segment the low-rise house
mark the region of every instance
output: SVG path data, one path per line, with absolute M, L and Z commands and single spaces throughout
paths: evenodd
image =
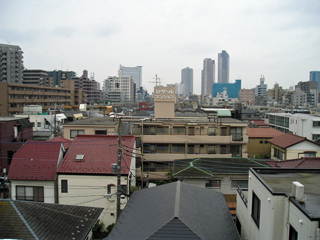
M 117 177 L 112 168 L 113 164 L 117 164 L 118 156 L 118 136 L 78 135 L 74 139 L 67 152 L 58 170 L 58 181 L 59 203 L 63 204 L 93 206 L 105 208 L 101 217 L 101 221 L 107 226 L 115 222 L 116 216 L 116 205 Z M 135 186 L 135 137 L 131 136 L 123 136 L 121 139 L 122 152 L 121 175 L 121 186 L 123 193 L 121 200 L 121 207 L 123 208 L 128 200 L 128 196 L 131 186 Z
M 32 140 L 33 134 L 32 130 L 32 126 L 29 121 L 25 118 L 7 117 L 0 117 L 0 172 L 7 173 L 9 172 L 10 167 L 14 153 L 21 147 L 24 142 L 28 140 Z
M 271 154 L 271 143 L 268 141 L 273 138 L 284 134 L 284 133 L 275 129 L 270 127 L 266 128 L 258 127 L 260 128 L 248 128 L 248 135 L 249 139 L 248 146 L 248 157 L 253 158 L 270 158 Z
M 118 129 L 118 121 L 113 118 L 107 117 L 92 117 L 90 118 L 77 120 L 63 125 L 63 137 L 67 139 L 72 140 L 78 135 L 114 135 L 117 133 Z
M 319 183 L 320 179 L 320 169 L 277 169 L 271 168 L 265 169 L 257 168 L 249 170 L 249 181 L 248 192 L 242 192 L 240 187 L 237 196 L 237 228 L 241 235 L 241 239 L 255 240 L 274 239 L 317 239 L 319 235 L 320 213 L 320 187 Z
M 1 212 L 0 225 L 0 239 L 33 239 L 62 240 L 77 239 L 82 240 L 91 239 L 92 233 L 92 229 L 102 211 L 102 208 L 79 206 L 75 206 L 56 204 L 9 200 L 0 200 L 0 208 Z
M 301 137 L 290 133 L 285 134 L 281 135 L 269 140 L 271 144 L 271 158 L 275 160 L 282 160 L 295 159 L 303 157 L 320 157 L 320 145 L 310 140 L 305 137 Z
M 178 181 L 176 182 L 155 187 L 135 191 L 129 201 L 107 239 L 133 239 L 206 239 L 233 240 L 240 239 L 230 214 L 225 200 L 222 194 L 217 192 L 201 188 Z
M 223 193 L 225 197 L 232 216 L 235 217 L 236 211 L 236 196 L 238 185 L 245 191 L 248 187 L 248 171 L 250 167 L 270 167 L 265 161 L 262 161 L 244 158 L 197 158 L 195 159 L 187 159 L 175 160 L 173 164 L 173 176 L 183 182 L 204 188 L 211 189 L 215 191 Z
M 11 199 L 51 203 L 58 203 L 57 182 L 57 178 L 56 171 L 63 158 L 65 150 L 62 143 L 56 142 L 28 141 L 22 146 L 14 156 L 12 162 L 11 169 L 7 178 L 11 181 Z

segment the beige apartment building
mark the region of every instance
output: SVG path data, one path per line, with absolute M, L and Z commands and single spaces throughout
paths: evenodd
M 58 108 L 62 108 L 66 105 L 70 106 L 75 104 L 75 99 L 79 98 L 79 92 L 76 92 L 74 88 L 74 84 L 69 84 L 67 88 L 45 87 L 43 86 L 18 84 L 1 82 L 0 85 L 0 116 L 13 116 L 14 114 L 23 113 L 23 106 L 34 105 L 41 105 L 44 112 L 50 109 Z
M 141 146 L 141 154 L 137 161 L 139 169 L 136 174 L 144 179 L 148 174 L 148 179 L 166 179 L 167 173 L 171 171 L 173 160 L 178 159 L 206 157 L 247 157 L 247 151 L 248 140 L 247 129 L 247 123 L 232 118 L 219 116 L 218 112 L 207 117 L 194 117 L 190 116 L 174 118 L 175 88 L 155 87 L 155 119 L 142 119 L 132 121 L 132 135 L 136 136 L 137 147 Z

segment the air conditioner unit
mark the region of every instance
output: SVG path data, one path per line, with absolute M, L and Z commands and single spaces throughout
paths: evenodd
M 299 202 L 305 202 L 306 198 L 304 194 L 304 185 L 299 182 L 295 181 L 296 182 L 292 182 L 292 196 L 296 198 L 295 199 Z

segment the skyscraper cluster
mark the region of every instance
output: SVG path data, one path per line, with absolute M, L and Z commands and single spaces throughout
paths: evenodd
M 210 58 L 205 58 L 203 62 L 203 69 L 201 75 L 201 94 L 212 94 L 212 89 L 215 82 L 215 61 Z M 218 54 L 218 83 L 229 83 L 229 55 L 224 49 L 222 52 Z

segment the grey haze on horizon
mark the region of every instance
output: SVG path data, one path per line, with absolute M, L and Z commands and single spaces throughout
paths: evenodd
M 285 88 L 296 84 L 300 81 L 309 81 L 309 71 L 320 71 L 320 1 L 310 1 L 286 0 L 280 1 L 268 0 L 256 1 L 252 0 L 242 1 L 233 0 L 221 1 L 206 0 L 202 1 L 138 0 L 134 1 L 124 0 L 115 1 L 101 0 L 63 0 L 18 0 L 12 1 L 0 0 L 0 43 L 19 45 L 24 53 L 24 68 L 50 70 L 59 69 L 76 71 L 79 77 L 84 69 L 95 73 L 95 79 L 101 83 L 109 76 L 116 76 L 120 64 L 127 67 L 142 66 L 142 84 L 149 92 L 153 91 L 155 73 L 164 84 L 181 82 L 181 70 L 187 67 L 194 68 L 194 93 L 201 94 L 201 73 L 204 58 L 210 58 L 216 61 L 216 83 L 217 81 L 218 53 L 225 49 L 230 57 L 230 83 L 237 79 L 242 79 L 242 88 L 252 88 L 259 84 L 260 74 L 264 75 L 269 89 L 277 82 Z

